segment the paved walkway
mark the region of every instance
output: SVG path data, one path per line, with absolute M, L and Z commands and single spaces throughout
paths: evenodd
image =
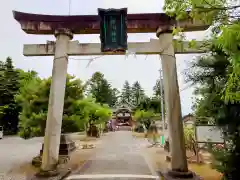
M 129 131 L 118 131 L 116 132 L 112 132 L 107 135 L 103 137 L 101 146 L 97 149 L 96 153 L 83 167 L 78 174 L 80 175 L 109 174 L 116 174 L 121 175 L 125 174 L 140 175 L 149 175 L 147 176 L 154 175 L 152 171 L 143 155 L 142 151 L 142 147 L 148 145 L 141 140 L 135 139 Z

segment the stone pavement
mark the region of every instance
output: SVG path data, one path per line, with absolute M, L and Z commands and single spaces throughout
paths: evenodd
M 150 176 L 152 175 L 156 175 L 151 169 L 148 164 L 145 157 L 143 155 L 142 150 L 143 146 L 147 146 L 148 145 L 141 140 L 135 139 L 132 135 L 131 131 L 115 131 L 117 132 L 112 132 L 107 135 L 102 137 L 102 144 L 97 148 L 96 153 L 76 174 L 83 175 L 110 174 L 114 175 L 115 174 L 121 175 L 125 174 L 140 175 L 146 175 Z

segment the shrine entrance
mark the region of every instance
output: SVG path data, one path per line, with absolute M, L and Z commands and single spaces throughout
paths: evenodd
M 115 107 L 112 111 L 112 118 L 115 119 L 115 124 L 118 126 L 131 126 L 133 125 L 133 121 L 132 117 L 133 113 L 132 109 L 136 108 L 131 104 L 129 102 L 125 102 L 125 101 L 115 106 Z
M 44 146 L 41 171 L 51 174 L 56 171 L 59 157 L 59 148 L 62 122 L 64 99 L 68 62 L 68 56 L 101 55 L 123 55 L 129 52 L 134 52 L 137 54 L 158 54 L 161 58 L 163 74 L 163 78 L 166 106 L 166 112 L 169 130 L 169 135 L 171 138 L 171 169 L 166 177 L 192 177 L 195 175 L 188 171 L 188 167 L 184 143 L 184 139 L 178 81 L 177 74 L 176 60 L 175 53 L 204 53 L 209 49 L 201 42 L 196 42 L 195 47 L 189 46 L 189 42 L 183 41 L 178 41 L 173 39 L 173 31 L 175 27 L 179 27 L 187 31 L 200 31 L 205 30 L 210 26 L 200 21 L 194 20 L 189 16 L 184 20 L 180 21 L 163 13 L 127 14 L 126 8 L 119 11 L 112 10 L 108 11 L 104 11 L 100 9 L 98 15 L 60 16 L 35 14 L 31 14 L 13 11 L 14 18 L 19 22 L 23 31 L 29 34 L 42 34 L 55 35 L 56 41 L 49 41 L 45 44 L 28 44 L 24 45 L 23 55 L 28 56 L 54 56 L 51 87 L 50 91 L 48 111 L 44 141 Z M 127 33 L 149 33 L 151 32 L 156 33 L 157 39 L 152 39 L 148 42 L 127 42 Z M 82 43 L 78 41 L 71 41 L 75 34 L 100 34 L 101 44 L 97 43 Z M 130 121 L 131 114 L 126 109 L 122 109 L 116 113 L 118 121 L 126 123 Z
M 126 108 L 120 108 L 115 112 L 116 116 L 116 121 L 118 126 L 132 126 L 132 113 L 130 109 Z

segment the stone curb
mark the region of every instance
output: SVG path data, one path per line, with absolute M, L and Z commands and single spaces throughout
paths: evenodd
M 66 178 L 70 173 L 71 175 L 71 169 L 61 169 L 59 175 L 51 177 L 39 177 L 35 175 L 31 177 L 27 177 L 27 180 L 62 180 Z

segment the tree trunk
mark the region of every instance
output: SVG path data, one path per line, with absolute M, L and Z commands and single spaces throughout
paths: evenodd
M 88 126 L 88 123 L 86 123 L 84 125 L 85 129 L 85 133 L 87 137 Z

